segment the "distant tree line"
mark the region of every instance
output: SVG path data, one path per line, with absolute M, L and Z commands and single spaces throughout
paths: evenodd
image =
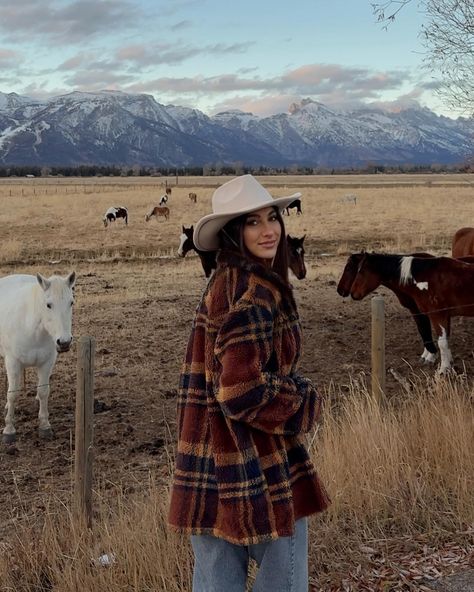
M 435 163 L 427 165 L 421 164 L 403 164 L 387 165 L 370 162 L 358 167 L 343 167 L 311 166 L 294 164 L 286 167 L 278 167 L 262 166 L 254 167 L 241 164 L 208 164 L 203 166 L 187 167 L 148 167 L 136 165 L 130 167 L 124 166 L 105 166 L 93 165 L 45 167 L 21 165 L 15 166 L 0 166 L 0 177 L 127 177 L 131 176 L 140 177 L 165 177 L 238 175 L 249 173 L 256 175 L 338 175 L 342 174 L 351 175 L 369 174 L 432 173 L 474 173 L 474 159 L 469 159 L 461 163 L 455 164 L 443 164 Z

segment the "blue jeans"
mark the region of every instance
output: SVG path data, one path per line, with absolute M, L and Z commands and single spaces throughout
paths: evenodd
M 253 559 L 257 562 L 258 570 L 252 592 L 308 592 L 308 539 L 307 518 L 302 518 L 296 522 L 293 536 L 280 538 L 272 541 L 246 546 L 237 545 L 216 537 L 207 535 L 190 536 L 195 558 L 193 581 L 193 592 L 245 592 L 249 559 Z

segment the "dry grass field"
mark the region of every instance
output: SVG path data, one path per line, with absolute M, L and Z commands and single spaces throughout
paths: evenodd
M 38 440 L 34 374 L 28 370 L 26 392 L 18 400 L 16 448 L 0 450 L 0 584 L 1 591 L 188 592 L 190 567 L 188 546 L 166 531 L 165 519 L 167 493 L 175 435 L 174 407 L 179 369 L 193 314 L 206 282 L 197 256 L 176 257 L 182 225 L 190 225 L 210 210 L 212 189 L 226 178 L 169 178 L 171 219 L 145 221 L 145 214 L 164 192 L 163 179 L 0 179 L 0 274 L 78 272 L 73 334 L 96 337 L 95 397 L 94 532 L 83 534 L 71 518 L 69 507 L 72 486 L 76 349 L 59 357 L 51 380 L 50 417 L 56 438 L 46 442 Z M 366 387 L 370 380 L 370 298 L 358 303 L 344 300 L 337 295 L 336 285 L 348 254 L 363 249 L 390 252 L 428 251 L 448 255 L 452 236 L 458 227 L 474 224 L 474 189 L 469 176 L 392 176 L 375 175 L 368 177 L 266 177 L 260 179 L 276 197 L 302 191 L 303 215 L 284 218 L 290 235 L 305 236 L 307 278 L 293 281 L 305 336 L 301 370 L 317 383 L 326 399 L 323 424 L 310 438 L 311 450 L 332 497 L 331 511 L 311 522 L 311 579 L 313 590 L 422 590 L 424 578 L 468 562 L 473 543 L 474 506 L 473 319 L 454 320 L 451 340 L 456 374 L 444 380 L 418 362 L 423 347 L 411 317 L 385 289 L 387 366 L 411 382 L 412 392 L 408 395 L 390 373 L 387 377 L 387 404 L 380 410 L 371 403 Z M 101 216 L 109 206 L 127 205 L 130 218 L 126 227 L 121 219 L 104 229 Z M 105 569 L 94 560 L 104 553 L 114 553 L 114 561 Z M 1 398 L 5 398 L 4 369 L 0 369 Z M 341 199 L 349 193 L 358 196 L 356 205 Z M 190 190 L 198 194 L 196 205 L 187 198 Z

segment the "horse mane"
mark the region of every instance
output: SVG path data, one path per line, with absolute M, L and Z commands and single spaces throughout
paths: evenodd
M 413 256 L 402 256 L 400 264 L 400 284 L 405 285 L 412 281 L 413 281 L 412 268 Z

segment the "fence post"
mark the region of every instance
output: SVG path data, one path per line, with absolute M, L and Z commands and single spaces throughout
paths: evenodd
M 93 382 L 94 372 L 95 339 L 88 336 L 82 336 L 78 342 L 77 375 L 76 404 L 75 431 L 75 509 L 77 517 L 86 524 L 89 529 L 92 525 L 92 472 L 93 450 L 93 394 L 94 386 Z
M 385 331 L 384 308 L 384 300 L 382 296 L 378 295 L 373 297 L 371 301 L 372 319 L 371 361 L 372 365 L 372 396 L 379 404 L 382 400 L 385 393 Z

